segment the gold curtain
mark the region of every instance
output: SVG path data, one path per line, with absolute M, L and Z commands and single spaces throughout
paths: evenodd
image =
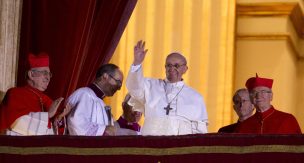
M 133 50 L 134 46 L 138 40 L 142 40 L 146 41 L 146 48 L 149 49 L 143 65 L 144 69 L 144 75 L 148 77 L 161 78 L 165 78 L 165 70 L 164 65 L 166 56 L 170 53 L 177 51 L 182 53 L 187 59 L 189 68 L 187 72 L 183 77 L 186 83 L 202 94 L 206 103 L 209 120 L 209 132 L 216 132 L 222 125 L 231 123 L 235 120 L 232 116 L 231 101 L 232 81 L 233 73 L 234 13 L 235 0 L 138 0 L 137 5 L 126 28 L 118 46 L 110 62 L 118 65 L 122 70 L 126 78 L 131 64 L 133 60 Z M 124 85 L 121 90 L 114 96 L 105 100 L 113 108 L 112 113 L 116 119 L 122 114 L 121 103 L 127 91 Z

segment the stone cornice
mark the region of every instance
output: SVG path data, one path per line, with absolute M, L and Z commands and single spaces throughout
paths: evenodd
M 241 34 L 237 36 L 237 39 L 242 40 L 286 40 L 288 44 L 294 53 L 296 54 L 297 58 L 297 59 L 301 59 L 301 56 L 303 56 L 303 54 L 301 54 L 299 48 L 297 44 L 293 42 L 290 36 L 291 35 L 284 34 L 268 35 L 263 34 L 259 35 L 251 35 Z
M 304 19 L 303 12 L 301 8 L 299 3 L 293 2 L 289 2 L 291 3 L 285 2 L 276 3 L 272 2 L 274 3 L 238 3 L 236 8 L 236 12 L 238 17 L 271 17 L 284 16 L 288 16 L 290 19 L 293 25 L 295 30 L 300 38 L 304 38 Z

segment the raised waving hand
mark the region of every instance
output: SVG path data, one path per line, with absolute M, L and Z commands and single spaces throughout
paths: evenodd
M 138 41 L 134 48 L 134 59 L 133 64 L 134 66 L 138 65 L 142 63 L 145 57 L 148 50 L 149 49 L 145 49 L 145 41 L 139 40 L 141 41 Z

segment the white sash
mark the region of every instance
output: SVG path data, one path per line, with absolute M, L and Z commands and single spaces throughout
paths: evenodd
M 11 131 L 9 131 L 8 130 L 7 135 L 54 135 L 54 132 L 52 128 L 50 130 L 48 127 L 48 112 L 31 112 L 30 114 L 22 116 L 15 120 L 15 121 L 11 126 Z

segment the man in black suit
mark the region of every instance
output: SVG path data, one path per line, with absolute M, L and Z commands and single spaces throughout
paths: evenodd
M 254 109 L 254 107 L 250 100 L 249 93 L 247 89 L 246 88 L 242 88 L 238 90 L 234 93 L 233 100 L 234 105 L 233 106 L 235 111 L 239 117 L 238 121 L 237 122 L 224 127 L 220 128 L 218 132 L 221 133 L 234 133 L 235 130 L 240 123 L 252 116 Z

